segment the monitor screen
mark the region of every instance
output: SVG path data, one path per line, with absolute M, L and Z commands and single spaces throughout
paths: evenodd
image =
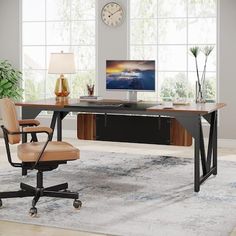
M 111 90 L 127 90 L 148 91 L 155 91 L 155 60 L 106 60 L 106 89 Z

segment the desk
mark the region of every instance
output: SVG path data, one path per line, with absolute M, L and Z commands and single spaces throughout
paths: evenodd
M 92 107 L 90 102 L 80 101 L 77 99 L 68 99 L 65 101 L 59 101 L 55 99 L 40 100 L 42 101 L 16 103 L 16 105 L 22 107 L 22 119 L 34 119 L 42 111 L 53 111 L 53 113 L 50 127 L 54 130 L 57 122 L 57 139 L 58 141 L 62 140 L 62 121 L 69 112 L 78 112 L 108 114 L 124 114 L 154 115 L 172 117 L 179 121 L 188 131 L 194 139 L 194 192 L 200 192 L 200 185 L 211 175 L 217 175 L 217 114 L 219 109 L 223 108 L 226 105 L 222 103 L 190 104 L 191 105 L 176 106 L 172 109 L 165 109 L 160 105 L 155 105 L 155 102 L 151 103 L 139 102 L 130 106 L 114 107 L 115 108 L 107 107 Z M 202 117 L 210 124 L 210 129 L 207 148 L 205 145 L 204 141 L 202 125 Z M 103 100 L 104 103 L 124 103 L 123 101 Z M 24 143 L 27 140 L 23 140 Z M 53 135 L 52 133 L 51 140 Z

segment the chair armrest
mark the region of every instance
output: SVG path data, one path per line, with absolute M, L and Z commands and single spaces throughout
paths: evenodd
M 41 123 L 37 120 L 33 119 L 25 119 L 23 120 L 18 120 L 20 126 L 37 126 Z
M 41 151 L 38 156 L 37 161 L 36 159 L 35 163 L 31 169 L 34 169 L 37 165 L 41 158 L 50 140 L 50 137 L 53 132 L 52 128 L 40 126 L 36 127 L 23 127 L 23 130 L 18 132 L 14 132 L 8 131 L 2 124 L 1 127 L 3 130 L 5 136 L 5 134 L 10 135 L 22 134 L 33 133 L 47 133 L 48 137 L 47 140 L 44 145 Z M 13 163 L 11 158 L 10 151 L 8 156 L 10 164 L 16 167 L 22 167 L 22 164 L 20 163 Z M 9 144 L 7 141 L 7 145 L 9 146 Z
M 37 127 L 23 127 L 23 132 L 30 133 L 43 133 L 52 134 L 53 130 L 52 129 L 48 127 L 39 126 Z
M 52 129 L 48 127 L 39 126 L 37 127 L 23 127 L 23 133 L 46 133 L 48 134 L 48 138 L 39 154 L 37 159 L 34 164 L 30 169 L 35 169 L 35 168 L 39 162 L 50 140 L 50 136 L 53 132 L 53 130 Z

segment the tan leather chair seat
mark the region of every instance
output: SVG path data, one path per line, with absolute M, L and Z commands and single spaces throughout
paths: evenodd
M 50 142 L 49 142 L 43 155 L 40 160 L 41 161 L 51 161 L 70 160 L 74 160 L 79 159 L 80 155 L 80 150 L 74 147 L 70 144 L 65 142 L 57 142 L 52 141 Z M 39 154 L 42 149 L 44 144 L 46 143 L 42 142 L 33 142 L 31 143 L 25 143 L 18 145 L 17 150 L 18 158 L 23 162 L 35 162 L 37 159 Z

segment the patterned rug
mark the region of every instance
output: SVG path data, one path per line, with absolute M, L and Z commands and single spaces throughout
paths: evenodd
M 41 198 L 37 205 L 38 211 L 38 218 L 32 218 L 28 215 L 28 211 L 31 206 L 31 198 L 17 199 L 3 199 L 3 206 L 0 210 L 0 219 L 13 221 L 81 230 L 116 235 L 144 236 L 169 235 L 180 236 L 202 235 L 207 236 L 228 235 L 236 224 L 236 162 L 224 161 L 219 161 L 219 173 L 216 177 L 212 177 L 202 186 L 199 193 L 193 193 L 193 163 L 191 159 L 168 157 L 161 157 L 153 155 L 137 155 L 106 152 L 94 152 L 82 151 L 80 160 L 72 162 L 66 165 L 62 165 L 56 170 L 45 173 L 45 188 L 46 186 L 68 181 L 70 190 L 79 191 L 83 206 L 81 210 L 75 210 L 72 205 L 73 201 L 65 199 Z M 9 167 L 9 169 L 0 169 L 0 191 L 17 190 L 20 181 L 31 184 L 35 184 L 35 171 L 30 172 L 27 178 L 21 177 L 19 169 Z

